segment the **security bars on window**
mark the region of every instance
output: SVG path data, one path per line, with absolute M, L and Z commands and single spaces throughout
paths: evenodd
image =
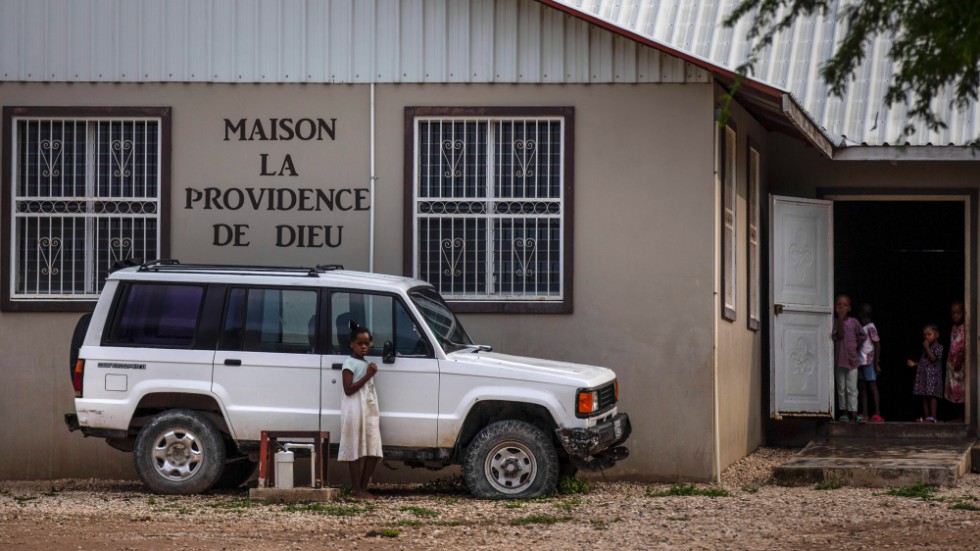
M 416 162 L 415 179 L 415 264 L 417 276 L 431 283 L 449 300 L 562 300 L 562 295 L 563 157 L 564 120 L 560 118 L 437 118 L 418 118 L 415 125 Z
M 159 257 L 160 142 L 160 121 L 156 119 L 76 119 L 16 118 L 15 123 L 15 164 L 14 171 L 12 247 L 16 252 L 11 267 L 11 298 L 16 299 L 92 300 L 96 298 L 110 269 L 115 262 L 130 259 L 150 259 Z

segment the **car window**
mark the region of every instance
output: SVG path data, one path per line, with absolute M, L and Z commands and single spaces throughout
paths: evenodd
M 313 290 L 268 289 L 264 288 L 232 288 L 229 294 L 228 305 L 223 323 L 219 348 L 223 350 L 235 350 L 259 352 L 292 353 L 314 353 L 316 348 L 317 308 L 317 292 Z
M 127 286 L 123 300 L 109 332 L 108 344 L 119 346 L 143 346 L 188 348 L 192 346 L 204 295 L 204 286 L 168 284 L 153 284 L 135 283 Z
M 392 341 L 398 354 L 404 356 L 429 356 L 431 352 L 417 325 L 399 300 L 394 296 L 366 293 L 334 292 L 331 296 L 331 352 L 335 354 L 350 354 L 350 321 L 367 328 L 372 332 L 374 344 L 368 355 L 381 355 L 385 341 Z

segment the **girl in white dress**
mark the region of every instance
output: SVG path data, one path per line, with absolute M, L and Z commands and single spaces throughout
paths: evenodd
M 364 358 L 372 345 L 372 335 L 366 327 L 359 327 L 351 331 L 351 356 L 343 362 L 342 373 L 344 394 L 341 401 L 341 430 L 339 446 L 338 461 L 348 461 L 354 497 L 370 499 L 376 498 L 366 490 L 379 459 L 383 456 L 379 424 L 380 415 L 374 377 L 378 370 L 376 363 L 368 363 Z

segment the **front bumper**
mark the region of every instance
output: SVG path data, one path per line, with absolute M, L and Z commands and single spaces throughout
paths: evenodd
M 563 447 L 570 457 L 584 459 L 599 454 L 608 449 L 619 447 L 629 436 L 631 432 L 631 425 L 627 413 L 618 413 L 610 419 L 589 428 L 562 428 L 556 429 L 556 433 Z M 624 449 L 623 454 L 627 453 Z

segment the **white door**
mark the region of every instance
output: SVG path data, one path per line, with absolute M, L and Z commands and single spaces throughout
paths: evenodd
M 387 448 L 436 448 L 439 381 L 439 366 L 417 325 L 398 297 L 390 294 L 337 290 L 330 293 L 330 348 L 324 357 L 324 374 L 321 392 L 321 430 L 331 432 L 331 443 L 339 443 L 340 429 L 340 403 L 343 390 L 341 364 L 350 355 L 349 336 L 349 321 L 368 328 L 372 333 L 374 345 L 365 359 L 376 364 L 379 370 L 375 378 L 381 417 L 380 426 L 383 445 Z M 384 341 L 392 341 L 397 353 L 395 363 L 383 364 L 381 356 Z
M 238 440 L 259 440 L 261 431 L 317 431 L 319 424 L 319 391 L 321 372 L 321 356 L 315 353 L 315 335 L 318 294 L 316 289 L 282 289 L 255 287 L 237 287 L 230 290 L 218 348 L 214 358 L 212 391 L 225 405 L 233 434 Z
M 833 416 L 833 343 L 831 337 L 833 318 L 833 245 L 832 202 L 788 197 L 770 196 L 771 233 L 770 265 L 771 269 L 771 308 L 770 313 L 772 348 L 770 391 L 771 416 L 777 419 L 784 415 Z

